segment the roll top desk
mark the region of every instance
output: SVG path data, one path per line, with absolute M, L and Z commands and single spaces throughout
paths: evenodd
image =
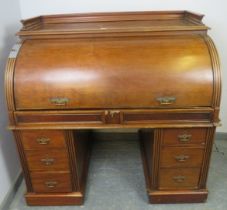
M 219 122 L 220 92 L 221 88 L 219 62 L 217 52 L 211 39 L 207 34 L 208 27 L 202 23 L 202 15 L 184 11 L 172 11 L 167 12 L 138 12 L 81 14 L 42 16 L 22 21 L 24 27 L 18 32 L 21 42 L 13 47 L 7 62 L 5 78 L 5 89 L 10 122 L 9 128 L 14 132 L 27 187 L 26 200 L 29 205 L 79 205 L 83 203 L 90 151 L 92 139 L 91 130 L 96 129 L 135 128 L 139 129 L 142 156 L 147 192 L 150 203 L 167 203 L 202 202 L 206 200 L 208 192 L 206 183 L 215 129 Z

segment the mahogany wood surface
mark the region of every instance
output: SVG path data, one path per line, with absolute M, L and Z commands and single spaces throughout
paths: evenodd
M 21 140 L 25 150 L 42 149 L 53 149 L 58 148 L 63 149 L 61 148 L 66 148 L 65 135 L 63 131 L 57 130 L 52 131 L 48 130 L 42 130 L 36 131 L 38 130 L 33 130 L 31 131 L 25 131 L 21 132 Z
M 159 185 L 158 189 L 162 190 L 171 189 L 176 189 L 174 190 L 181 189 L 198 189 L 198 185 L 200 170 L 199 168 L 190 168 L 185 169 L 180 168 L 176 169 L 161 169 L 160 172 Z
M 207 107 L 211 106 L 213 93 L 213 76 L 209 53 L 207 46 L 202 37 L 197 35 L 191 36 L 171 36 L 146 38 L 109 39 L 73 40 L 69 39 L 37 40 L 26 40 L 21 48 L 16 65 L 15 76 L 14 74 L 15 85 L 14 89 L 16 109 L 21 110 L 44 109 L 59 109 L 124 108 L 135 108 L 172 107 L 176 108 L 183 107 Z M 161 105 L 157 99 L 161 97 L 175 97 L 176 101 L 168 105 Z M 50 101 L 55 97 L 68 98 L 68 103 L 61 105 L 56 105 Z M 172 54 L 178 59 L 173 59 Z M 203 97 L 199 94 L 203 91 Z M 111 98 L 109 96 L 111 89 Z
M 149 193 L 149 198 L 150 202 L 155 204 L 174 203 L 194 203 L 205 202 L 207 198 L 208 194 L 208 192 L 205 188 L 205 190 L 198 190 L 194 191 L 190 190 L 181 190 L 173 191 L 169 190 L 161 191 L 154 191 Z
M 221 87 L 220 65 L 216 48 L 212 40 L 207 34 L 208 27 L 202 23 L 203 15 L 185 11 L 95 13 L 41 16 L 21 21 L 24 27 L 18 32 L 21 42 L 14 46 L 11 52 L 6 66 L 5 79 L 5 90 L 9 116 L 9 127 L 14 133 L 28 192 L 25 196 L 28 205 L 81 205 L 84 200 L 85 191 L 92 140 L 91 129 L 126 128 L 139 128 L 140 136 L 141 150 L 148 197 L 150 203 L 167 203 L 204 202 L 208 194 L 206 184 L 215 130 L 219 122 Z
M 40 170 L 57 170 L 55 171 L 67 170 L 69 169 L 67 151 L 64 149 L 52 149 L 44 150 L 46 149 L 42 149 L 40 150 L 33 150 L 25 151 L 25 156 L 26 156 L 29 168 L 31 171 Z
M 77 192 L 74 192 L 70 193 L 27 193 L 25 196 L 26 201 L 28 205 L 33 206 L 41 206 L 39 205 L 46 206 L 51 206 L 56 205 L 60 206 L 65 205 L 82 205 L 84 200 L 83 196 L 81 193 Z
M 199 167 L 201 166 L 204 154 L 204 148 L 196 148 L 168 147 L 162 147 L 162 149 L 160 159 L 160 166 L 168 168 L 169 167 Z
M 180 128 L 178 129 L 165 129 L 164 133 L 163 134 L 163 144 L 168 145 L 185 145 L 198 144 L 205 145 L 207 132 L 207 128 Z M 189 136 L 188 141 L 183 141 L 179 138 L 185 135 L 187 135 Z
M 194 13 L 187 11 L 147 11 L 143 12 L 125 12 L 105 13 L 75 14 L 61 15 L 41 16 L 21 21 L 24 24 L 22 29 L 18 34 L 22 39 L 33 38 L 46 38 L 50 35 L 53 37 L 59 37 L 60 35 L 74 37 L 94 37 L 113 36 L 128 36 L 133 33 L 134 36 L 140 36 L 156 34 L 155 32 L 161 33 L 166 31 L 169 33 L 178 33 L 178 31 L 185 33 L 188 31 L 200 34 L 206 32 L 208 28 L 201 22 L 203 15 Z M 143 34 L 140 34 L 142 30 Z
M 72 187 L 70 179 L 70 173 L 66 172 L 32 172 L 31 175 L 32 182 L 34 190 L 37 193 L 48 193 L 52 192 L 53 193 L 72 192 Z

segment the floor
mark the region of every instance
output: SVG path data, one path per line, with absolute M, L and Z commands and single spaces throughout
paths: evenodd
M 28 207 L 25 202 L 23 195 L 25 191 L 25 185 L 23 181 L 11 205 L 9 210 L 91 210 L 227 210 L 227 140 L 222 139 L 216 140 L 213 150 L 212 159 L 210 167 L 208 183 L 208 188 L 210 192 L 206 203 L 196 204 L 170 204 L 166 205 L 162 204 L 158 204 L 154 205 L 148 204 L 148 200 L 145 191 L 145 184 L 138 141 L 130 139 L 122 139 L 118 138 L 113 140 L 96 140 L 93 148 L 89 171 L 85 202 L 83 206 L 43 207 Z

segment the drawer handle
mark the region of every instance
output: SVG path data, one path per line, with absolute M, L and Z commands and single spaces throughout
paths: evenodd
M 156 99 L 160 104 L 161 105 L 168 105 L 172 104 L 176 101 L 176 97 L 158 97 L 160 98 L 156 98 Z
M 55 188 L 58 183 L 59 182 L 53 181 L 49 181 L 45 182 L 45 185 L 49 188 Z
M 54 163 L 55 159 L 51 158 L 44 158 L 40 160 L 41 162 L 47 166 L 52 165 Z
M 51 98 L 50 101 L 51 103 L 57 106 L 65 106 L 69 101 L 69 99 L 67 98 L 63 98 L 57 97 L 55 98 Z
M 185 178 L 185 176 L 177 176 L 173 177 L 173 180 L 178 183 L 180 183 L 184 182 Z
M 51 139 L 44 137 L 40 137 L 42 138 L 38 138 L 35 140 L 39 143 L 38 144 L 42 145 L 46 145 L 49 144 L 50 140 Z
M 181 142 L 189 142 L 191 139 L 192 135 L 190 134 L 181 134 L 183 135 L 178 135 L 178 140 Z
M 111 117 L 112 118 L 113 118 L 115 114 L 119 114 L 120 112 L 121 111 L 113 110 L 111 111 L 109 111 L 109 113 Z
M 188 158 L 189 160 L 189 156 L 187 155 L 178 155 L 174 157 L 176 158 L 175 159 L 180 162 L 185 162 Z

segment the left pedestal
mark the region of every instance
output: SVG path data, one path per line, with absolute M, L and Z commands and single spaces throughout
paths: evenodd
M 23 130 L 21 131 L 14 131 L 16 141 L 27 187 L 27 192 L 25 196 L 28 205 L 79 205 L 83 204 L 87 173 L 90 154 L 90 131 L 53 130 Z

